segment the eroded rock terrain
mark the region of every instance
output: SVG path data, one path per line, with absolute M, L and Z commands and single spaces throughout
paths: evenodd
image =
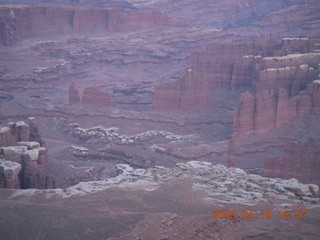
M 319 229 L 320 105 L 320 3 L 315 0 L 250 1 L 244 0 L 209 1 L 191 0 L 178 1 L 158 0 L 153 1 L 135 0 L 74 0 L 66 1 L 0 0 L 0 188 L 1 211 L 8 216 L 0 225 L 0 234 L 5 239 L 62 239 L 319 239 Z M 210 213 L 215 210 L 244 211 L 274 211 L 272 221 L 265 219 L 225 219 L 213 220 Z M 279 211 L 309 211 L 306 219 L 280 219 Z M 35 220 L 34 229 L 26 220 L 27 216 Z M 61 229 L 68 225 L 68 234 Z M 14 214 L 22 215 L 17 222 Z

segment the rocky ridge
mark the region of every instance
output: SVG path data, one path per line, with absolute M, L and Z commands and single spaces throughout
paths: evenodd
M 178 163 L 176 167 L 170 169 L 159 166 L 147 169 L 134 169 L 126 164 L 118 164 L 117 167 L 118 176 L 116 177 L 100 181 L 82 182 L 66 189 L 61 189 L 47 190 L 45 195 L 52 197 L 56 196 L 67 197 L 78 195 L 86 195 L 92 193 L 103 191 L 110 188 L 131 189 L 141 189 L 147 191 L 153 191 L 168 180 L 190 178 L 193 182 L 193 189 L 198 190 L 203 190 L 207 195 L 204 201 L 208 203 L 238 203 L 248 205 L 254 205 L 262 201 L 269 197 L 282 199 L 287 202 L 287 207 L 294 203 L 302 202 L 305 204 L 314 204 L 319 203 L 319 186 L 312 184 L 303 184 L 295 179 L 286 180 L 266 178 L 256 175 L 246 173 L 242 170 L 237 168 L 228 168 L 222 165 L 213 165 L 207 162 L 202 162 L 192 161 L 185 163 Z M 12 198 L 29 193 L 26 191 L 16 191 L 12 196 Z M 44 191 L 38 190 L 31 193 L 38 194 Z

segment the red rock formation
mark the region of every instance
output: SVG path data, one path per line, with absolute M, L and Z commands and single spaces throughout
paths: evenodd
M 83 92 L 82 100 L 81 103 L 91 105 L 105 107 L 107 107 L 111 105 L 111 95 L 107 92 L 99 89 L 93 88 L 86 88 Z M 80 104 L 80 96 L 78 88 L 77 90 L 74 83 L 72 83 L 69 88 L 69 104 L 71 105 L 76 104 Z
M 154 11 L 148 12 L 135 12 L 123 13 L 118 9 L 114 9 L 113 11 L 109 11 L 108 28 L 109 31 L 120 31 L 128 29 L 131 30 L 135 28 L 142 28 L 162 26 L 186 26 L 182 23 L 176 22 L 172 18 L 163 15 L 159 12 Z
M 88 8 L 84 8 L 86 9 L 78 9 L 74 10 L 74 12 L 72 20 L 72 25 L 73 29 L 77 31 L 84 30 L 89 30 L 93 28 L 94 26 L 95 30 L 99 29 L 100 28 L 102 30 L 107 30 L 108 28 L 108 18 L 109 20 L 108 10 L 100 9 Z
M 310 53 L 306 54 L 294 54 L 286 56 L 278 57 L 269 57 L 263 58 L 260 64 L 260 70 L 258 74 L 257 82 L 253 86 L 256 92 L 259 92 L 266 89 L 272 89 L 283 88 L 287 90 L 290 96 L 294 96 L 298 94 L 302 90 L 306 88 L 307 84 L 318 78 L 319 73 L 320 73 L 318 65 L 320 61 L 320 54 L 316 53 Z
M 276 43 L 272 41 L 265 43 L 242 43 L 234 44 L 228 43 L 210 45 L 205 52 L 192 54 L 190 58 L 190 66 L 185 75 L 174 84 L 170 85 L 165 84 L 156 88 L 153 105 L 155 110 L 178 109 L 188 110 L 205 109 L 211 106 L 210 94 L 213 89 L 222 88 L 237 89 L 241 87 L 249 87 L 256 75 L 255 64 L 260 61 L 261 57 L 255 57 L 252 55 L 267 55 L 273 53 Z
M 9 128 L 1 128 L 6 134 L 4 138 L 2 138 L 0 150 L 0 159 L 2 159 L 0 165 L 0 184 L 2 187 L 13 188 L 50 188 L 54 187 L 54 181 L 47 173 L 47 150 L 37 142 L 30 141 L 29 135 L 33 137 L 37 136 L 37 130 L 34 134 L 30 134 L 28 125 L 23 122 L 11 123 Z M 34 130 L 36 126 L 32 126 L 31 129 Z M 19 179 L 15 178 L 19 175 Z
M 234 90 L 245 87 L 252 87 L 251 85 L 258 76 L 259 65 L 262 59 L 261 55 L 256 56 L 250 55 L 246 55 L 241 58 L 236 60 L 233 66 L 232 76 L 231 83 L 231 89 Z
M 141 12 L 143 13 L 137 12 L 131 12 L 128 14 L 123 16 L 122 19 L 122 27 L 129 27 L 130 29 L 133 27 L 143 27 L 162 26 L 166 26 L 181 25 L 175 22 L 170 18 L 166 16 L 164 16 L 159 12 L 151 11 L 153 12 Z
M 273 158 L 269 158 L 265 163 L 264 172 L 264 176 L 273 178 L 278 177 L 286 179 L 295 178 L 303 182 L 320 184 L 320 177 L 319 173 L 320 169 L 320 144 L 313 139 L 309 139 L 309 141 L 303 144 L 301 143 L 293 143 L 285 147 L 284 153 L 283 157 Z
M 0 146 L 13 146 L 17 144 L 17 142 L 26 141 L 28 141 L 29 137 L 29 126 L 23 122 L 21 121 L 19 122 L 13 123 L 9 123 L 9 126 L 0 128 Z
M 111 96 L 108 92 L 101 90 L 93 88 L 86 88 L 83 93 L 82 103 L 96 106 L 107 107 L 111 105 Z
M 72 105 L 72 104 L 76 104 L 80 103 L 80 99 L 79 90 L 77 89 L 76 88 L 74 83 L 72 83 L 69 87 L 69 104 Z
M 271 41 L 266 43 L 254 43 L 246 42 L 235 44 L 230 43 L 216 44 L 210 45 L 204 53 L 196 53 L 191 56 L 190 65 L 194 72 L 195 70 L 195 76 L 200 77 L 209 83 L 210 89 L 215 89 L 221 87 L 231 88 L 231 81 L 234 87 L 246 85 L 247 86 L 251 84 L 254 69 L 251 64 L 255 63 L 260 57 L 249 57 L 258 55 L 265 56 L 273 54 L 274 50 L 277 46 L 276 42 Z M 244 65 L 244 69 L 239 68 L 239 61 Z M 233 70 L 237 64 L 236 71 Z M 239 80 L 239 84 L 235 81 Z
M 312 52 L 316 47 L 317 49 L 316 44 L 318 44 L 319 40 L 319 38 L 284 38 L 282 41 L 281 45 L 281 49 L 277 50 L 274 55 L 277 56 L 285 56 L 290 54 L 301 53 L 307 53 Z
M 192 69 L 189 69 L 184 77 L 180 78 L 176 83 L 163 85 L 158 87 L 155 92 L 154 99 L 153 109 L 158 110 L 171 110 L 175 109 L 186 110 L 197 110 L 210 108 L 212 106 L 212 102 L 210 94 L 210 90 L 207 84 L 207 82 L 195 76 Z
M 118 9 L 88 8 L 66 7 L 32 6 L 12 6 L 8 7 L 0 7 L 0 30 L 1 44 L 5 45 L 9 45 L 21 38 L 37 36 L 44 36 L 65 33 L 70 34 L 74 32 L 82 31 L 86 32 L 90 31 L 90 33 L 94 32 L 113 31 L 118 31 L 124 28 L 141 27 L 148 27 L 172 25 L 182 26 L 182 24 L 175 23 L 171 18 L 164 16 L 157 12 L 142 13 L 138 12 L 131 12 L 127 14 L 123 13 Z
M 262 134 L 281 126 L 297 116 L 307 113 L 312 113 L 316 114 L 320 113 L 320 85 L 316 80 L 313 84 L 309 84 L 306 90 L 302 91 L 296 96 L 290 99 L 285 89 L 273 90 L 274 89 L 265 90 L 257 94 L 256 97 L 249 93 L 248 92 L 241 95 L 240 99 L 240 103 L 235 115 L 234 126 L 234 136 L 247 136 L 253 134 Z
M 194 53 L 190 58 L 190 66 L 191 75 L 186 74 L 188 78 L 184 77 L 180 79 L 174 84 L 165 84 L 156 88 L 153 105 L 155 110 L 178 109 L 196 109 L 195 105 L 201 106 L 200 104 L 189 104 L 200 100 L 193 98 L 209 96 L 211 91 L 218 88 L 227 88 L 232 90 L 236 90 L 240 88 L 252 88 L 260 98 L 257 110 L 260 111 L 267 107 L 267 111 L 275 111 L 268 108 L 275 103 L 268 103 L 267 99 L 272 99 L 269 95 L 273 95 L 281 88 L 285 89 L 290 97 L 298 95 L 300 91 L 306 89 L 307 85 L 317 78 L 320 72 L 319 68 L 320 54 L 316 51 L 319 47 L 320 40 L 315 38 L 313 39 L 307 39 L 285 40 L 280 44 L 271 40 L 265 43 L 251 43 L 247 42 L 235 44 L 229 43 L 218 43 L 210 45 L 207 50 L 201 53 Z M 258 118 L 256 118 L 257 123 L 267 129 L 271 128 L 270 124 L 275 126 L 275 122 L 264 121 Z M 276 53 L 295 53 L 287 56 L 272 56 Z M 185 91 L 187 91 L 188 101 L 184 100 L 181 96 L 185 96 Z M 273 91 L 258 94 L 265 90 L 275 90 Z M 186 102 L 188 107 L 180 107 Z M 314 50 L 315 52 L 304 53 L 305 52 Z M 270 112 L 270 117 L 275 114 Z M 201 87 L 195 87 L 192 85 L 198 85 Z M 297 55 L 296 51 L 302 52 Z M 204 104 L 204 108 L 209 105 Z M 187 88 L 181 87 L 182 86 L 187 86 Z
M 19 175 L 21 168 L 21 164 L 14 162 L 2 160 L 0 158 L 0 188 L 20 188 L 20 182 Z

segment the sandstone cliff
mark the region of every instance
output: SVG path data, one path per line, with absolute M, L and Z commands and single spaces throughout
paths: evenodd
M 320 177 L 319 173 L 320 169 L 320 144 L 313 139 L 309 139 L 309 141 L 305 143 L 292 143 L 285 147 L 284 153 L 282 157 L 272 158 L 267 159 L 265 163 L 264 172 L 264 176 L 273 178 L 278 177 L 285 179 L 296 178 L 303 182 L 313 183 L 320 184 Z
M 176 82 L 170 85 L 164 84 L 156 88 L 154 102 L 153 106 L 155 110 L 178 109 L 195 109 L 197 104 L 190 104 L 190 102 L 197 102 L 197 96 L 209 96 L 212 90 L 220 88 L 225 88 L 234 91 L 240 89 L 253 89 L 253 91 L 258 93 L 268 89 L 276 90 L 279 88 L 284 88 L 290 97 L 299 94 L 300 91 L 306 89 L 307 85 L 318 78 L 320 72 L 319 67 L 320 58 L 319 49 L 320 39 L 316 38 L 298 39 L 284 39 L 279 43 L 273 40 L 260 43 L 243 42 L 235 44 L 233 43 L 215 43 L 207 47 L 206 51 L 198 53 L 193 53 L 190 57 L 190 68 L 186 71 L 185 75 Z M 188 95 L 188 100 L 182 99 L 180 95 Z M 179 107 L 184 104 L 189 106 L 185 108 Z M 201 108 L 206 108 L 211 105 L 205 105 L 201 107 L 197 105 Z M 181 87 L 188 86 L 188 88 Z
M 95 88 L 88 88 L 84 89 L 83 94 L 81 100 L 80 97 L 79 91 L 76 87 L 74 83 L 72 83 L 69 88 L 69 105 L 78 104 L 82 103 L 82 104 L 98 106 L 102 107 L 106 107 L 111 106 L 112 102 L 111 101 L 111 94 L 106 91 Z
M 21 121 L 14 123 L 12 122 L 8 124 L 8 126 L 0 128 L 0 146 L 4 147 L 17 145 L 18 142 L 24 141 L 28 141 L 29 139 L 29 126 L 22 121 Z
M 74 83 L 72 83 L 69 87 L 69 104 L 71 105 L 75 104 L 80 103 L 80 96 L 78 88 L 77 90 Z
M 157 110 L 168 110 L 172 109 L 189 110 L 193 110 L 206 109 L 212 107 L 212 102 L 210 94 L 210 90 L 206 81 L 198 77 L 194 74 L 192 69 L 189 69 L 186 74 L 175 83 L 162 85 L 157 88 L 155 92 L 153 108 Z
M 1 134 L 0 157 L 0 186 L 7 188 L 50 188 L 54 187 L 54 181 L 47 173 L 47 152 L 46 148 L 42 147 L 39 142 L 30 141 L 29 134 L 32 138 L 39 139 L 40 143 L 42 141 L 38 136 L 37 130 L 35 133 L 30 133 L 28 125 L 21 121 L 22 122 L 13 123 L 9 124 L 9 127 L 2 127 L 0 130 Z M 32 126 L 31 130 L 35 130 L 35 126 Z
M 123 13 L 117 8 L 96 8 L 66 7 L 38 6 L 8 6 L 4 7 L 0 7 L 0 44 L 7 46 L 12 44 L 21 39 L 33 37 L 47 37 L 51 35 L 81 33 L 88 33 L 92 34 L 97 33 L 102 34 L 108 31 L 120 31 L 129 28 L 140 28 L 171 25 L 176 26 L 184 26 L 184 24 L 178 23 L 171 18 L 164 16 L 158 12 L 142 12 L 132 11 L 128 13 Z
M 228 43 L 218 43 L 210 45 L 204 52 L 198 53 L 193 53 L 190 58 L 190 67 L 183 76 L 175 83 L 171 85 L 164 84 L 156 88 L 153 105 L 155 110 L 160 110 L 181 109 L 185 110 L 206 109 L 212 105 L 210 96 L 212 90 L 220 88 L 236 89 L 250 86 L 255 76 L 255 63 L 262 57 L 253 57 L 257 55 L 266 56 L 272 54 L 277 45 L 273 40 L 266 43 L 253 43 L 245 42 L 236 44 Z
M 101 90 L 93 88 L 86 88 L 83 93 L 82 103 L 97 106 L 106 107 L 111 105 L 111 96 L 108 92 Z
M 306 113 L 320 114 L 320 85 L 317 80 L 313 83 L 307 85 L 307 89 L 303 91 L 300 91 L 299 95 L 293 97 L 289 100 L 287 90 L 282 88 L 276 90 L 270 89 L 262 91 L 255 96 L 248 92 L 241 95 L 239 105 L 235 114 L 234 125 L 234 136 L 237 137 L 241 136 L 242 137 L 254 134 L 262 134 L 279 127 L 288 122 L 298 115 L 302 115 Z

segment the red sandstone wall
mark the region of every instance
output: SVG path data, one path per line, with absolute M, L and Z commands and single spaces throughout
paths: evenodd
M 74 83 L 72 83 L 69 88 L 69 104 L 71 105 L 80 103 L 80 99 L 79 90 L 77 89 L 76 88 Z
M 56 33 L 71 33 L 73 29 L 74 31 L 93 29 L 103 29 L 107 30 L 108 20 L 108 10 L 104 9 L 92 8 L 80 9 L 82 8 L 57 7 L 21 6 L 16 7 L 0 7 L 0 32 L 2 43 L 7 46 L 19 38 L 46 35 Z
M 169 86 L 165 84 L 156 88 L 153 104 L 154 110 L 162 110 L 179 109 L 186 110 L 205 109 L 212 106 L 210 94 L 213 89 L 222 88 L 237 89 L 245 86 L 247 87 L 251 85 L 256 75 L 256 68 L 255 63 L 260 61 L 262 57 L 255 57 L 252 55 L 267 55 L 273 52 L 276 45 L 273 41 L 261 44 L 257 43 L 241 43 L 235 44 L 227 43 L 210 45 L 205 52 L 192 54 L 190 58 L 190 68 L 186 71 L 185 75 L 174 84 Z
M 303 182 L 320 184 L 320 144 L 313 139 L 309 139 L 309 141 L 303 144 L 299 143 L 293 143 L 285 147 L 285 149 L 283 157 L 276 158 L 272 158 L 268 159 L 265 163 L 264 172 L 263 176 L 275 178 L 278 177 L 286 179 L 295 178 Z
M 296 96 L 290 99 L 288 97 L 287 91 L 284 89 L 275 90 L 271 89 L 262 91 L 255 96 L 247 92 L 241 95 L 240 102 L 235 115 L 234 126 L 234 136 L 238 137 L 242 137 L 250 135 L 254 133 L 258 134 L 262 134 L 281 126 L 291 120 L 295 117 L 307 113 L 320 114 L 320 83 L 314 83 L 308 85 L 306 90 L 302 91 Z
M 101 90 L 93 88 L 86 88 L 83 93 L 82 103 L 90 105 L 98 106 L 103 107 L 107 107 L 111 105 L 111 96 L 108 92 Z
M 105 107 L 111 106 L 112 102 L 112 99 L 111 94 L 106 91 L 94 88 L 86 88 L 83 92 L 82 100 L 80 101 L 80 96 L 79 91 L 76 87 L 74 83 L 72 83 L 69 88 L 69 105 L 78 104 L 83 103 L 84 104 L 96 106 Z
M 320 39 L 313 39 L 305 40 L 285 40 L 281 43 L 271 41 L 264 43 L 240 43 L 236 44 L 228 43 L 211 44 L 205 52 L 192 54 L 190 58 L 190 68 L 191 74 L 185 73 L 188 78 L 183 77 L 175 83 L 170 85 L 164 84 L 156 88 L 154 98 L 153 105 L 155 110 L 161 110 L 180 109 L 189 110 L 198 108 L 206 108 L 212 105 L 205 103 L 201 106 L 199 99 L 205 99 L 209 96 L 211 91 L 218 88 L 227 88 L 232 90 L 236 90 L 240 88 L 252 88 L 257 94 L 258 102 L 257 109 L 252 113 L 267 111 L 264 113 L 274 117 L 274 110 L 271 106 L 276 104 L 268 101 L 273 98 L 268 95 L 273 95 L 281 88 L 285 89 L 290 97 L 298 95 L 300 91 L 306 89 L 307 85 L 318 78 L 320 72 L 319 68 L 320 54 L 316 51 L 311 53 L 301 54 L 307 51 L 312 51 L 319 47 Z M 277 125 L 274 121 L 263 120 L 257 117 L 256 122 L 267 130 Z M 272 56 L 276 53 L 294 53 L 294 55 L 273 57 L 264 57 L 267 56 Z M 261 93 L 265 90 L 274 90 L 272 91 Z M 184 103 L 187 107 L 181 107 Z M 182 96 L 187 96 L 185 100 Z M 185 89 L 181 86 L 187 86 Z M 301 51 L 297 55 L 297 51 Z M 243 105 L 239 108 L 243 109 Z
M 0 7 L 0 36 L 1 44 L 6 45 L 12 44 L 20 38 L 24 38 L 36 36 L 46 36 L 52 34 L 71 33 L 75 31 L 90 31 L 91 33 L 97 31 L 119 31 L 124 28 L 132 29 L 133 27 L 137 27 L 141 28 L 145 27 L 164 26 L 170 25 L 183 26 L 183 24 L 176 23 L 172 19 L 157 12 L 144 13 L 138 12 L 123 13 L 118 9 L 88 8 L 67 7 L 29 6 L 17 6 L 15 7 Z
M 185 75 L 175 83 L 162 85 L 158 87 L 155 92 L 153 104 L 153 109 L 158 110 L 172 110 L 176 109 L 185 110 L 196 110 L 207 109 L 212 106 L 212 100 L 210 94 L 210 89 L 208 86 L 207 82 L 200 78 L 196 77 L 190 68 Z

